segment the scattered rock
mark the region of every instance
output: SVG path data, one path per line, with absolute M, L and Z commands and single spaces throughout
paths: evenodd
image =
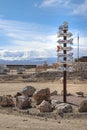
M 62 121 L 58 121 L 59 125 L 61 122 Z
M 44 100 L 43 101 L 38 107 L 38 108 L 40 111 L 41 112 L 52 112 L 52 107 L 50 103 Z
M 57 109 L 58 114 L 65 113 L 71 113 L 73 110 L 71 105 L 66 103 L 62 103 L 55 106 L 56 111 Z
M 66 92 L 66 95 L 69 96 L 73 96 L 73 94 Z M 61 94 L 62 97 L 64 95 L 64 91 L 62 89 Z
M 48 121 L 47 117 L 45 117 L 45 121 Z
M 16 96 L 16 107 L 18 107 L 20 109 L 26 109 L 31 107 L 31 102 L 32 102 L 30 98 L 29 100 L 29 97 L 22 96 L 18 96 L 17 98 Z
M 33 97 L 37 105 L 39 105 L 43 100 L 48 101 L 50 101 L 50 89 L 48 88 L 44 89 L 42 89 L 38 91 L 35 91 L 34 95 L 33 93 Z
M 28 119 L 23 119 L 23 123 L 25 121 L 28 121 Z
M 84 97 L 84 93 L 82 92 L 76 92 L 77 96 L 82 97 Z
M 0 96 L 0 106 L 7 107 L 14 107 L 15 105 L 13 99 L 14 98 L 10 95 L 3 95 L 5 96 Z
M 67 93 L 67 96 L 73 96 L 73 94 L 69 93 Z
M 80 105 L 78 110 L 80 111 L 78 112 L 87 112 L 87 100 L 83 100 L 85 101 L 82 101 Z
M 52 92 L 51 95 L 52 96 L 57 95 L 57 91 L 56 90 Z

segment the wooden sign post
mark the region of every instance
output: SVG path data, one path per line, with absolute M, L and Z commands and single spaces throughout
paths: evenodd
M 73 40 L 74 39 L 67 39 L 70 38 L 72 35 L 72 33 L 68 32 L 68 23 L 67 22 L 63 22 L 65 23 L 59 27 L 58 37 L 63 37 L 63 40 L 60 39 L 58 40 L 59 46 L 57 46 L 58 57 L 62 57 L 63 59 L 62 58 L 63 61 L 60 60 L 59 62 L 61 62 L 59 63 L 63 65 L 63 68 L 62 66 L 60 70 L 61 70 L 62 73 L 63 71 L 63 100 L 66 104 L 67 100 L 66 98 L 67 96 L 67 71 L 71 70 L 67 67 L 68 62 L 69 64 L 68 56 L 69 58 L 72 57 L 73 53 L 68 53 L 67 55 L 67 52 L 72 50 L 72 47 L 68 46 L 69 44 L 72 45 L 73 43 L 72 44 Z M 63 51 L 63 53 L 58 53 L 61 51 Z
M 66 104 L 66 97 L 67 93 L 66 86 L 66 71 L 65 69 L 63 72 L 63 91 L 64 97 L 63 95 L 63 100 Z M 68 57 L 64 57 L 63 59 L 66 63 L 67 58 Z M 64 42 L 63 47 L 67 47 L 67 44 L 65 43 Z M 66 54 L 66 50 L 63 50 L 63 54 L 67 55 Z M 67 63 L 63 64 L 63 67 L 66 69 L 66 64 Z M 67 40 L 67 37 L 65 36 L 62 38 L 65 40 Z M 67 30 L 65 28 L 64 33 L 67 33 Z

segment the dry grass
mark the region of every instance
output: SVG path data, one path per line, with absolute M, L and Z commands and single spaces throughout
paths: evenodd
M 47 88 L 47 87 L 50 88 L 51 91 L 57 90 L 59 94 L 60 94 L 63 89 L 63 84 L 59 81 L 55 81 L 57 82 L 24 82 L 20 83 L 22 82 L 16 83 L 0 83 L 0 95 L 10 94 L 13 95 L 18 91 L 24 87 L 28 85 L 31 85 L 35 87 L 36 89 Z M 80 91 L 84 92 L 85 95 L 87 95 L 87 81 L 68 81 L 67 86 L 67 91 L 70 93 L 74 94 L 78 91 Z

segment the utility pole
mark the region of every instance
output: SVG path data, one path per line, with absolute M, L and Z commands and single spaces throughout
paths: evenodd
M 78 49 L 77 54 L 78 52 L 77 56 L 78 61 L 79 63 L 79 33 L 78 31 L 77 42 L 78 46 L 77 44 L 78 48 Z
M 59 46 L 57 46 L 58 58 L 59 60 L 60 57 L 63 59 L 57 62 L 60 62 L 60 67 L 58 68 L 58 72 L 59 71 L 63 72 L 63 102 L 66 103 L 67 101 L 67 71 L 71 72 L 72 71 L 72 67 L 70 67 L 73 57 L 72 58 L 73 54 L 74 53 L 67 53 L 73 49 L 71 48 L 73 47 L 69 46 L 73 44 L 73 39 L 71 38 L 72 39 L 67 39 L 69 38 L 73 35 L 72 34 L 71 32 L 68 32 L 68 23 L 66 22 L 64 22 L 64 24 L 60 26 L 59 27 L 58 37 L 63 37 L 63 39 L 59 39 L 58 42 Z M 63 51 L 63 53 L 58 53 L 61 51 Z M 69 64 L 69 68 L 68 66 Z

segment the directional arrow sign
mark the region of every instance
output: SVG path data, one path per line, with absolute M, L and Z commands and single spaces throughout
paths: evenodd
M 58 71 L 63 72 L 64 70 L 64 68 L 62 67 L 58 67 Z
M 63 67 L 58 67 L 58 71 L 63 72 L 64 71 L 73 72 L 73 67 L 65 67 L 67 68 Z
M 60 61 L 60 64 L 72 64 L 72 61 L 68 60 L 66 61 Z
M 72 38 L 68 40 L 61 40 L 61 39 L 57 41 L 59 44 L 65 44 L 63 43 L 69 44 L 73 44 L 73 39 Z
M 65 37 L 63 36 L 70 37 L 74 35 L 70 32 L 65 33 L 60 31 L 59 30 L 57 37 Z
M 73 55 L 73 53 L 66 54 L 58 53 L 58 56 L 61 57 L 72 57 Z
M 73 48 L 70 46 L 67 47 L 57 46 L 57 52 L 64 50 L 69 51 L 71 51 Z
M 73 57 L 67 57 L 66 62 L 72 62 L 73 61 Z M 62 59 L 61 57 L 60 62 L 65 62 L 63 58 Z
M 68 31 L 68 25 L 65 26 L 63 25 L 59 27 L 60 32 L 61 31 L 65 31 L 64 30 Z
M 62 47 L 61 49 L 63 50 L 70 51 L 74 48 L 70 47 Z
M 70 67 L 66 69 L 68 70 L 66 71 L 73 72 L 73 67 Z

